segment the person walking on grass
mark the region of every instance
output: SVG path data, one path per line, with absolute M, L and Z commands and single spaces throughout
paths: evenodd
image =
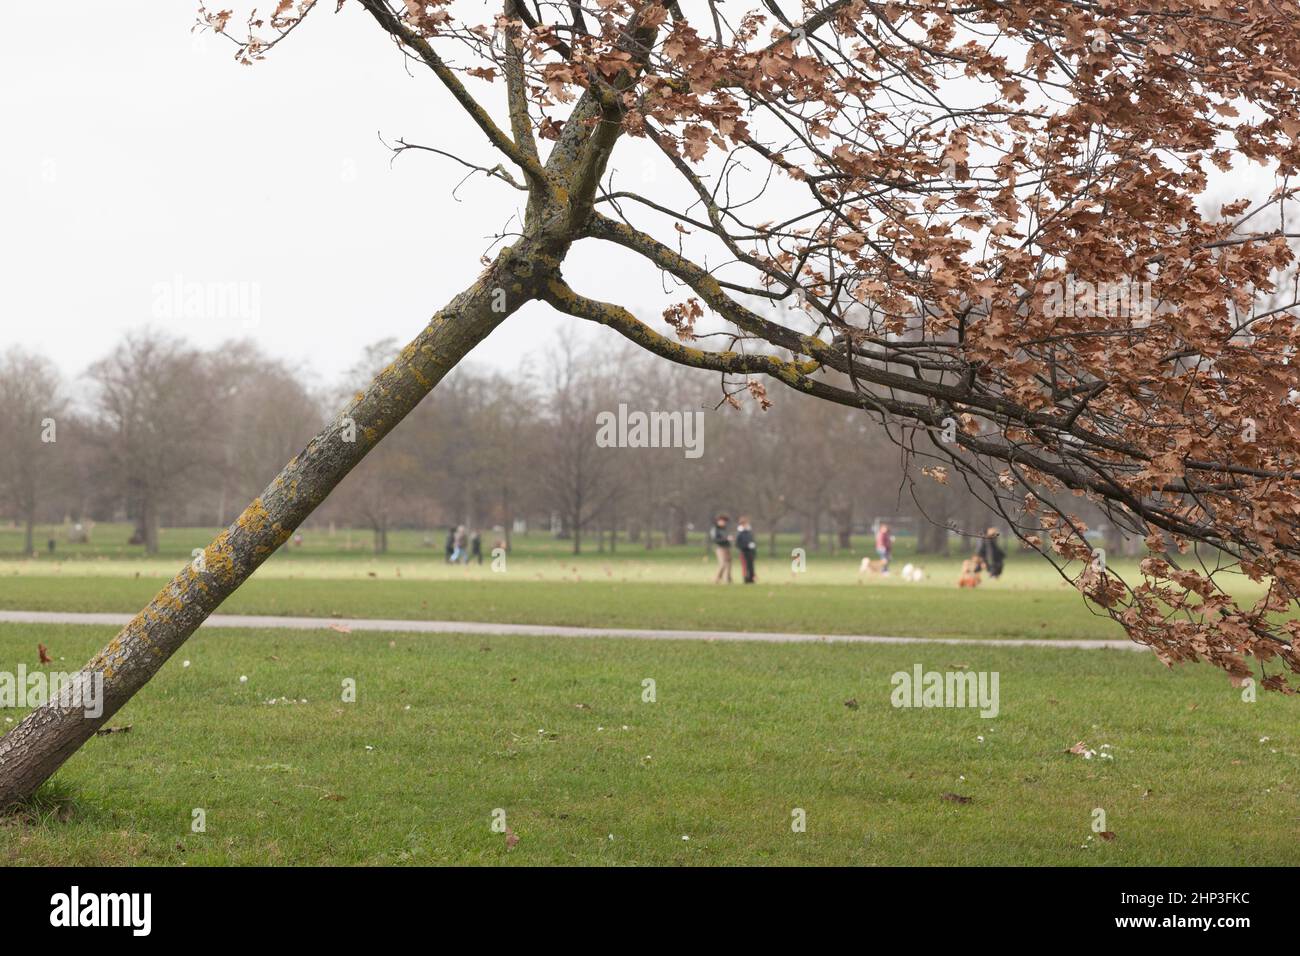
M 447 564 L 452 562 L 455 549 L 455 527 L 449 528 L 445 542 L 445 560 Z
M 1005 554 L 998 544 L 999 533 L 998 529 L 989 527 L 975 554 L 978 560 L 988 572 L 991 578 L 999 578 L 1003 570 Z
M 460 563 L 467 560 L 467 554 L 466 550 L 467 540 L 466 528 L 462 525 L 458 525 L 454 531 L 453 542 L 453 552 L 450 560 L 453 563 Z
M 755 583 L 755 564 L 757 545 L 753 531 L 748 516 L 741 516 L 738 520 L 737 532 L 735 540 L 736 547 L 739 552 L 742 562 L 744 583 L 749 584 Z
M 880 523 L 876 535 L 876 549 L 881 562 L 880 574 L 888 574 L 892 555 L 893 537 L 888 524 Z
M 480 565 L 483 563 L 483 557 L 481 545 L 481 533 L 476 529 L 470 537 L 470 559 Z
M 710 540 L 715 548 L 718 564 L 718 569 L 713 583 L 722 583 L 724 579 L 727 584 L 732 583 L 732 561 L 731 550 L 732 540 L 727 531 L 729 516 L 722 514 L 718 515 L 710 532 Z

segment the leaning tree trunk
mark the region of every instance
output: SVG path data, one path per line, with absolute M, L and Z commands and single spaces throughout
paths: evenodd
M 451 301 L 378 377 L 343 409 L 201 555 L 185 566 L 123 630 L 64 689 L 58 698 L 35 710 L 0 741 L 0 809 L 27 798 L 151 678 L 225 598 L 235 591 L 291 534 L 363 457 L 479 342 L 522 303 L 534 297 L 533 262 L 546 260 L 546 251 L 527 238 L 504 251 L 474 285 Z M 89 719 L 73 702 L 84 699 L 79 689 L 101 673 L 104 705 L 101 716 Z

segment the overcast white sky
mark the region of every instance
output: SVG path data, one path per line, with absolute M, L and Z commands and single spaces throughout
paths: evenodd
M 438 307 L 472 281 L 493 232 L 505 224 L 521 194 L 476 175 L 452 199 L 451 188 L 465 170 L 432 155 L 409 153 L 393 163 L 375 134 L 444 146 L 492 165 L 498 160 L 430 73 L 408 75 L 394 46 L 358 6 L 318 10 L 261 65 L 238 66 L 227 40 L 191 34 L 195 4 L 189 1 L 103 3 L 76 2 L 0 5 L 0 118 L 6 131 L 0 157 L 4 223 L 0 236 L 0 349 L 16 342 L 50 356 L 68 374 L 77 374 L 132 328 L 152 323 L 207 347 L 240 335 L 322 377 L 335 378 L 354 363 L 364 345 L 389 335 L 407 342 Z M 250 329 L 242 318 L 157 318 L 156 286 L 177 281 L 185 283 L 244 283 L 259 294 L 258 323 Z M 535 303 L 513 317 L 474 353 L 473 361 L 507 368 L 551 342 L 557 326 L 581 324 Z M 602 252 L 600 262 L 571 261 L 565 272 L 582 276 L 582 291 L 631 304 L 656 295 L 657 277 L 632 260 Z
M 521 194 L 477 175 L 451 194 L 464 169 L 430 154 L 409 153 L 393 163 L 376 135 L 441 146 L 492 166 L 499 158 L 427 70 L 408 76 L 399 53 L 359 6 L 324 4 L 264 62 L 248 68 L 234 63 L 228 41 L 192 32 L 194 0 L 115 2 L 61 2 L 0 4 L 0 120 L 6 133 L 0 159 L 4 224 L 0 234 L 0 349 L 16 342 L 50 356 L 71 376 L 104 353 L 129 329 L 152 324 L 206 346 L 245 336 L 319 380 L 335 381 L 356 362 L 366 344 L 390 336 L 407 342 L 435 310 L 475 278 L 492 233 L 506 224 Z M 565 273 L 584 294 L 616 300 L 645 314 L 658 313 L 666 302 L 657 274 L 624 252 L 588 243 L 570 256 Z M 472 362 L 510 368 L 547 347 L 560 325 L 579 326 L 584 334 L 612 336 L 534 302 L 506 322 L 472 355 Z M 242 315 L 194 317 L 158 315 L 157 291 L 177 284 L 207 287 L 238 283 L 256 302 L 256 325 Z M 647 151 L 627 140 L 614 158 L 625 180 L 645 173 Z M 1258 166 L 1235 171 L 1234 194 L 1250 181 L 1257 196 L 1272 184 Z M 460 16 L 490 22 L 486 0 L 458 0 Z M 500 85 L 479 87 L 499 106 Z

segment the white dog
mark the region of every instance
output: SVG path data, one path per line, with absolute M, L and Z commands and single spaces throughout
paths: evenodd
M 859 582 L 864 576 L 882 574 L 884 561 L 865 557 L 861 560 L 858 572 Z M 908 562 L 901 570 L 901 578 L 905 581 L 915 583 L 925 580 L 926 575 L 923 569 Z

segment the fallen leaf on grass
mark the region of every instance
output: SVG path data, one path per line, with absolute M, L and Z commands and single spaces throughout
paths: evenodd
M 104 727 L 95 731 L 95 735 L 102 736 L 119 733 L 129 733 L 132 729 L 133 725 L 124 725 L 115 727 Z
M 336 623 L 329 624 L 329 629 L 339 633 L 346 634 L 351 633 L 351 628 L 347 625 Z
M 508 850 L 512 850 L 519 842 L 519 838 L 508 825 L 505 832 L 505 841 Z
M 859 709 L 859 704 L 856 698 L 851 698 L 844 701 L 844 706 L 849 709 L 854 710 Z
M 1108 842 L 1114 841 L 1116 838 L 1116 834 L 1111 831 L 1103 831 L 1098 834 L 1101 839 Z
M 346 797 L 342 795 L 333 793 L 325 793 L 319 800 L 338 802 L 344 801 Z
M 47 647 L 42 643 L 38 643 L 38 647 L 39 663 L 43 665 L 53 663 L 52 658 L 49 656 Z
M 968 804 L 972 802 L 974 798 L 953 793 L 944 793 L 941 798 L 943 800 L 959 804 Z

